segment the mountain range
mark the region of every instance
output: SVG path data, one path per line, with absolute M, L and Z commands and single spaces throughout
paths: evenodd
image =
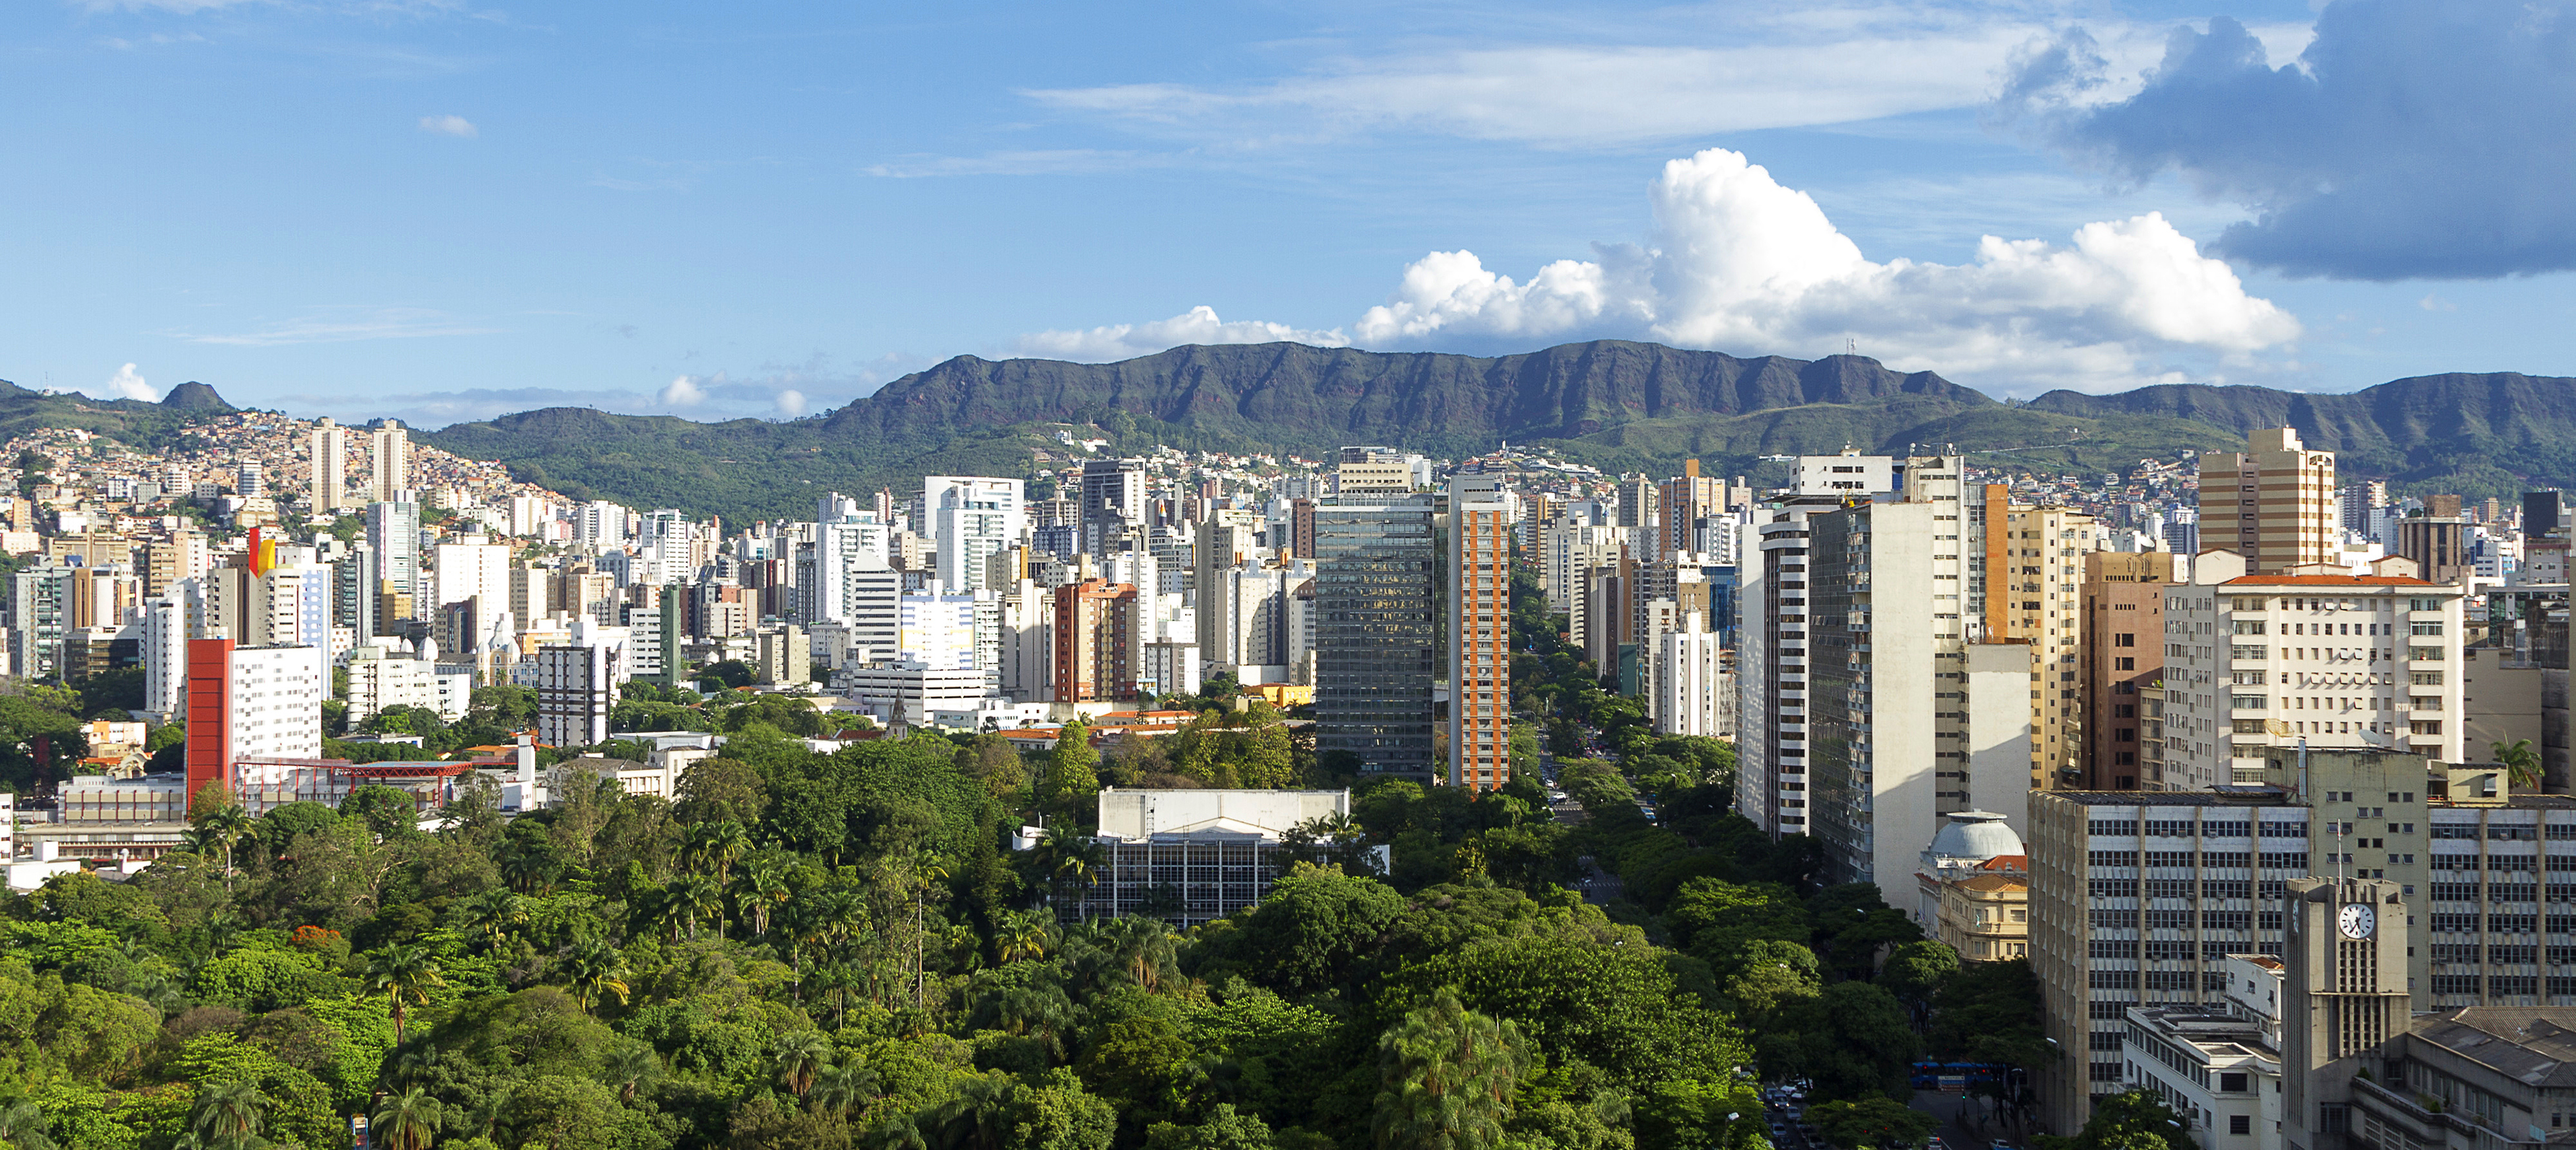
M 1329 349 L 1289 343 L 1184 347 L 1112 364 L 955 357 L 830 412 L 786 422 L 613 415 L 588 408 L 547 408 L 420 433 L 421 440 L 470 457 L 504 461 L 522 478 L 574 496 L 741 519 L 810 516 L 815 495 L 914 486 L 922 473 L 1034 474 L 1037 451 L 1063 452 L 1054 435 L 1066 424 L 1112 440 L 1111 452 L 1174 447 L 1321 456 L 1344 444 L 1381 444 L 1459 459 L 1507 442 L 1549 446 L 1606 470 L 1666 473 L 1695 456 L 1713 473 L 1766 475 L 1761 457 L 1858 449 L 1887 453 L 1955 447 L 1983 466 L 2043 473 L 2124 471 L 2141 459 L 2237 446 L 2252 428 L 2293 425 L 2310 446 L 2337 451 L 2344 478 L 2385 478 L 2402 491 L 2503 497 L 2533 486 L 2576 486 L 2576 378 L 2460 373 L 2400 379 L 2348 394 L 2319 395 L 2248 386 L 2157 386 L 2102 396 L 2065 389 L 2007 404 L 1929 372 L 1899 373 L 1861 356 L 1749 358 L 1607 339 L 1499 357 Z M 228 406 L 210 387 L 190 382 L 156 403 L 39 393 L 0 383 L 0 435 L 35 425 L 76 426 L 144 444 Z

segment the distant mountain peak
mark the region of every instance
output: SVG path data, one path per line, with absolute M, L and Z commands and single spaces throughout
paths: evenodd
M 175 387 L 158 402 L 163 406 L 177 409 L 230 411 L 236 409 L 220 396 L 214 388 L 201 382 L 189 381 Z

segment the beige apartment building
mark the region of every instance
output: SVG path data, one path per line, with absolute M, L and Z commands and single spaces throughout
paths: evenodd
M 2305 449 L 2295 429 L 2285 427 L 2251 431 L 2246 452 L 2205 452 L 2200 459 L 2198 507 L 2201 551 L 2224 550 L 2244 556 L 2249 574 L 2271 573 L 2294 566 L 2336 562 L 2341 559 L 2339 503 L 2334 453 Z

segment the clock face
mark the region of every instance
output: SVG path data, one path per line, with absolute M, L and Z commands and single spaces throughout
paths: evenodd
M 2366 939 L 2372 936 L 2376 923 L 2375 909 L 2367 903 L 2351 903 L 2342 907 L 2338 917 L 2339 930 L 2346 936 L 2355 939 Z

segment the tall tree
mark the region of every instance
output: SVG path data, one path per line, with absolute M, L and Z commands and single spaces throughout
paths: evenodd
M 1412 1012 L 1380 1039 L 1380 1090 L 1376 1097 L 1373 1130 L 1378 1150 L 1484 1150 L 1498 1144 L 1512 1109 L 1512 1097 L 1529 1062 L 1528 1044 L 1514 1024 L 1466 1010 L 1452 991 L 1442 988 L 1427 1007 Z
M 424 946 L 395 944 L 383 948 L 370 956 L 366 970 L 366 984 L 371 992 L 384 993 L 389 1000 L 398 1045 L 404 1038 L 408 1005 L 426 1003 L 428 987 L 445 985 L 440 969 Z

